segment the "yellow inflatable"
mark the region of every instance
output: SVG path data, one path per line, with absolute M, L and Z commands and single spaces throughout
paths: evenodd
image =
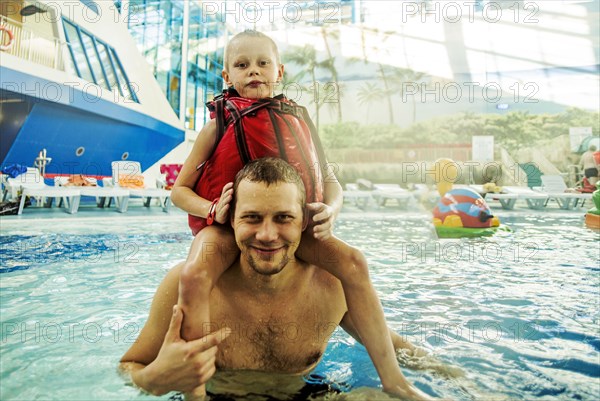
M 435 172 L 434 179 L 437 185 L 437 190 L 442 198 L 448 191 L 452 189 L 453 185 L 458 178 L 458 167 L 456 163 L 452 160 L 447 158 L 439 158 L 434 164 L 435 168 Z

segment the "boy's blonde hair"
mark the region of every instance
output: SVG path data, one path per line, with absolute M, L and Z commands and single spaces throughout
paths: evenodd
M 280 59 L 279 51 L 277 46 L 275 42 L 268 36 L 261 32 L 254 30 L 249 29 L 237 34 L 232 38 L 229 41 L 225 49 L 224 55 L 224 59 L 223 68 L 228 71 L 229 63 L 229 59 L 230 49 L 233 43 L 237 40 L 246 37 L 259 38 L 268 40 L 276 56 L 276 61 L 278 65 L 281 64 Z

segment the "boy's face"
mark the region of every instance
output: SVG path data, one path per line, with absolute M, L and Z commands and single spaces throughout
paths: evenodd
M 260 99 L 273 96 L 274 86 L 282 80 L 284 68 L 282 64 L 278 64 L 277 57 L 272 45 L 268 39 L 252 37 L 242 37 L 237 39 L 230 46 L 228 50 L 228 63 L 222 73 L 223 78 L 229 87 L 234 87 L 242 97 L 252 99 Z

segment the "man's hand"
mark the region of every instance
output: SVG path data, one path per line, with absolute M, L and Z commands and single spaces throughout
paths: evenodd
M 334 212 L 332 207 L 324 203 L 318 202 L 308 203 L 307 206 L 308 210 L 312 213 L 313 217 L 312 219 L 315 224 L 313 228 L 314 237 L 319 240 L 328 240 L 333 234 L 333 230 Z
M 221 195 L 219 200 L 216 206 L 215 215 L 215 221 L 221 224 L 227 223 L 229 213 L 230 205 L 233 195 L 233 183 L 229 182 L 223 187 Z
M 217 346 L 232 333 L 229 328 L 223 328 L 204 337 L 196 340 L 187 342 L 181 338 L 180 334 L 183 317 L 183 313 L 176 304 L 173 309 L 174 312 L 167 332 L 160 350 L 155 360 L 143 369 L 143 377 L 139 377 L 143 383 L 142 387 L 149 390 L 153 395 L 162 395 L 172 391 L 190 392 L 199 386 L 206 383 L 215 373 L 215 359 L 217 351 Z

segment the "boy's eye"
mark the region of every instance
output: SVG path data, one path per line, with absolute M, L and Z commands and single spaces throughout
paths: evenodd
M 270 64 L 270 61 L 266 60 L 262 60 L 264 61 L 261 61 L 261 65 L 264 65 L 262 66 Z
M 246 67 L 246 63 L 237 63 L 235 66 L 239 68 L 244 68 Z

